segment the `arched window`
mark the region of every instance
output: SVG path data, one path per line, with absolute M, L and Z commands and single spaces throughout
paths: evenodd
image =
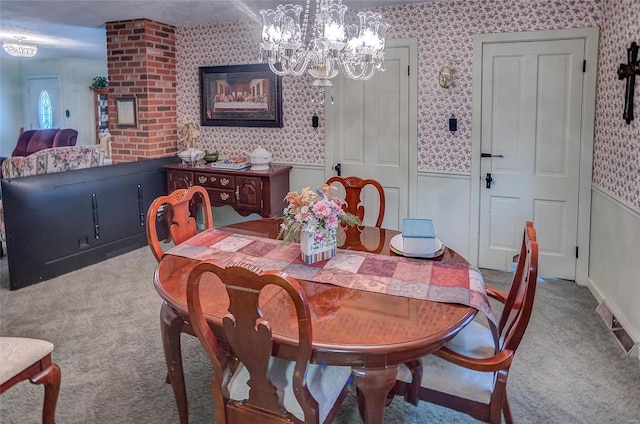
M 38 113 L 40 128 L 43 129 L 51 129 L 53 126 L 53 113 L 51 101 L 50 97 L 47 91 L 43 90 L 40 94 L 39 98 L 38 107 Z

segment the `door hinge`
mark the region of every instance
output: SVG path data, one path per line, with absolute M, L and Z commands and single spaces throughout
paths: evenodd
M 580 247 L 576 246 L 575 251 L 575 255 L 576 259 L 579 258 L 579 248 Z
M 582 71 L 584 74 L 586 71 L 586 67 L 587 61 L 585 60 L 583 60 L 583 64 Z

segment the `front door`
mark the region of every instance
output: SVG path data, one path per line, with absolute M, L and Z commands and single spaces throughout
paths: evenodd
M 31 78 L 27 79 L 27 92 L 28 122 L 27 129 L 33 129 L 62 128 L 62 104 L 60 96 L 60 83 L 56 76 L 51 78 Z
M 576 275 L 576 260 L 581 127 L 582 123 L 584 39 L 485 44 L 482 51 L 482 99 L 480 179 L 480 223 L 478 263 L 480 267 L 505 270 L 511 270 L 514 257 L 519 251 L 525 220 L 532 220 L 536 229 L 539 246 L 539 274 L 574 280 Z
M 409 189 L 410 103 L 409 76 L 410 46 L 387 47 L 385 49 L 385 68 L 383 72 L 378 71 L 372 79 L 367 81 L 356 81 L 344 78 L 334 78 L 334 104 L 330 104 L 328 94 L 326 109 L 332 125 L 328 135 L 334 156 L 327 155 L 327 161 L 333 165 L 340 162 L 342 176 L 353 176 L 376 179 L 384 188 L 386 205 L 383 228 L 400 229 L 402 219 L 409 216 Z M 373 190 L 364 194 L 364 209 L 378 211 L 378 194 Z M 372 226 L 378 214 L 365 214 L 364 224 Z

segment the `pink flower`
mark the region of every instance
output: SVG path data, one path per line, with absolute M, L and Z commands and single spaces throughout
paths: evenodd
M 326 222 L 327 227 L 332 228 L 337 228 L 339 221 L 337 215 L 331 215 L 327 217 Z
M 326 201 L 319 201 L 313 205 L 313 212 L 319 217 L 326 217 L 330 216 L 331 212 L 331 209 L 329 205 L 328 205 Z

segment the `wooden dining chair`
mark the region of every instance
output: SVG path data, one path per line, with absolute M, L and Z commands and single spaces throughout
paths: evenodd
M 498 337 L 497 344 L 491 331 L 481 324 L 473 321 L 440 350 L 413 363 L 400 366 L 396 383 L 389 396 L 403 395 L 406 401 L 416 405 L 420 399 L 465 413 L 481 421 L 500 424 L 503 414 L 507 423 L 513 422 L 508 400 L 506 387 L 509 370 L 515 354 L 527 327 L 533 307 L 537 280 L 538 250 L 535 230 L 531 222 L 527 222 L 518 263 L 509 293 L 487 288 L 488 295 L 501 302 L 504 306 L 498 325 Z
M 362 204 L 362 193 L 366 186 L 372 186 L 377 191 L 379 198 L 379 206 L 377 218 L 375 222 L 375 227 L 381 227 L 384 218 L 385 208 L 385 197 L 383 188 L 379 182 L 373 179 L 363 179 L 355 176 L 343 177 L 335 176 L 327 179 L 326 184 L 331 185 L 335 183 L 341 184 L 345 191 L 345 204 L 343 208 L 346 212 L 350 213 L 358 217 L 364 223 L 365 208 Z
M 213 366 L 212 393 L 215 407 L 216 423 L 251 424 L 258 423 L 330 423 L 337 413 L 347 393 L 351 374 L 351 368 L 310 364 L 313 337 L 309 304 L 304 290 L 296 279 L 278 271 L 262 271 L 251 265 L 235 263 L 223 268 L 210 261 L 198 264 L 188 276 L 187 297 L 190 321 Z M 221 347 L 206 319 L 202 306 L 207 289 L 200 289 L 205 276 L 209 285 L 218 280 L 224 284 L 229 298 L 228 314 L 223 318 L 222 329 L 225 339 L 238 362 L 234 372 L 229 365 L 228 356 Z M 264 298 L 285 302 L 292 305 L 286 326 L 298 330 L 292 337 L 297 346 L 295 356 L 292 360 L 273 357 L 272 329 L 284 318 L 263 316 L 260 300 L 262 292 Z
M 198 233 L 196 212 L 199 199 L 204 208 L 204 229 L 213 229 L 212 211 L 208 194 L 203 187 L 195 185 L 187 189 L 178 189 L 167 195 L 156 198 L 151 204 L 147 212 L 146 231 L 149 245 L 156 260 L 160 261 L 164 251 L 162 243 L 168 247 L 171 243 L 178 245 Z M 186 389 L 183 372 L 181 350 L 181 333 L 196 336 L 187 318 L 163 302 L 161 309 L 161 331 L 168 371 L 166 382 L 171 383 L 176 397 L 181 422 L 187 422 L 188 416 Z M 164 228 L 166 236 L 159 236 L 157 215 L 162 210 Z M 174 351 L 172 356 L 167 355 L 167 350 L 170 345 Z
M 201 198 L 201 202 L 204 207 L 204 229 L 213 229 L 213 221 L 210 200 L 205 188 L 195 185 L 187 189 L 178 189 L 166 196 L 161 196 L 155 199 L 150 206 L 147 213 L 147 224 L 146 229 L 149 245 L 157 261 L 162 257 L 163 251 L 161 242 L 168 243 L 173 242 L 176 246 L 198 233 L 195 201 L 194 197 L 198 194 Z M 162 240 L 158 237 L 157 217 L 161 208 L 168 231 L 167 237 Z
M 47 341 L 37 339 L 18 337 L 0 337 L 0 395 L 18 383 L 28 379 L 31 383 L 44 385 L 44 401 L 42 417 L 43 424 L 55 424 L 55 415 L 61 380 L 61 372 L 59 366 L 52 361 L 51 354 L 55 345 Z

